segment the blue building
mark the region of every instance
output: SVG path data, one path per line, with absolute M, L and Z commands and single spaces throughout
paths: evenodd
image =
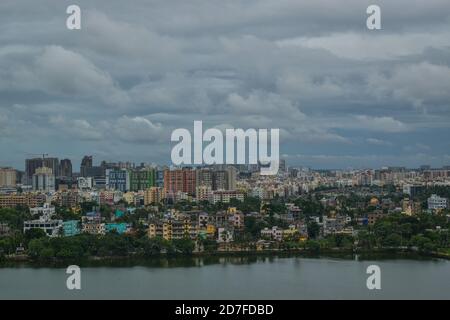
M 106 231 L 109 232 L 115 231 L 116 232 L 119 234 L 121 234 L 125 233 L 128 229 L 128 224 L 124 223 L 107 223 L 105 226 Z
M 80 224 L 78 220 L 68 220 L 70 221 L 65 221 L 63 222 L 63 226 L 64 236 L 74 236 L 80 234 Z
M 115 217 L 118 218 L 119 218 L 123 217 L 125 213 L 124 212 L 124 211 L 117 209 L 116 209 L 115 213 Z
M 156 172 L 156 180 L 155 178 L 156 186 L 159 187 L 164 187 L 164 170 L 157 169 Z
M 130 190 L 130 175 L 128 170 L 126 169 L 107 169 L 106 172 L 106 187 L 111 190 L 117 190 L 123 192 Z

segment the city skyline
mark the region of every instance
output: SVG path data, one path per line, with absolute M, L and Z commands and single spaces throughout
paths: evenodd
M 350 167 L 344 168 L 332 167 L 328 168 L 312 167 L 300 165 L 291 165 L 286 162 L 286 168 L 305 169 L 309 169 L 318 171 L 325 170 L 329 171 L 366 170 L 379 170 L 385 168 L 403 168 L 407 170 L 415 170 L 422 169 L 422 167 L 426 167 L 432 170 L 436 169 L 437 170 L 450 167 L 450 165 L 446 165 L 435 167 L 428 164 L 422 164 L 416 167 L 410 167 L 390 165 L 384 165 L 377 167 Z M 137 167 L 139 167 L 143 164 L 147 166 L 170 167 L 186 167 L 197 168 L 216 166 L 241 166 L 243 165 L 223 164 L 216 164 L 208 165 L 204 164 L 200 165 L 183 165 L 177 166 L 170 163 L 160 163 L 141 161 L 136 162 L 128 160 L 115 160 L 95 159 L 94 157 L 93 163 L 93 167 L 99 167 L 103 161 L 107 164 L 124 164 L 128 163 Z M 82 160 L 74 160 L 67 158 L 62 158 L 57 156 L 46 158 L 49 159 L 58 159 L 58 170 L 61 170 L 61 161 L 65 162 L 69 160 L 71 164 L 73 174 L 81 174 L 80 166 L 81 167 Z M 0 162 L 0 168 L 10 168 L 26 173 L 26 160 L 43 159 L 41 158 L 26 158 L 22 166 L 4 165 Z M 244 164 L 244 166 L 251 166 L 250 164 Z M 65 176 L 64 174 L 60 174 L 60 176 Z
M 449 1 L 437 0 L 411 6 L 409 1 L 376 1 L 382 10 L 382 30 L 368 30 L 365 26 L 368 1 L 352 0 L 330 11 L 323 8 L 335 7 L 334 2 L 325 0 L 301 3 L 293 0 L 225 3 L 220 1 L 137 2 L 135 6 L 107 1 L 78 1 L 82 14 L 82 30 L 66 29 L 66 7 L 53 0 L 46 0 L 30 14 L 26 13 L 29 3 L 17 1 L 3 1 L 0 5 L 0 122 L 0 166 L 22 167 L 27 154 L 45 152 L 58 157 L 73 159 L 75 168 L 87 149 L 98 159 L 140 161 L 170 164 L 170 133 L 177 128 L 190 127 L 194 120 L 200 120 L 209 128 L 280 128 L 280 156 L 296 167 L 301 165 L 318 169 L 379 167 L 388 165 L 414 167 L 425 164 L 440 168 L 450 163 L 450 113 L 450 68 Z
M 56 155 L 50 155 L 47 157 L 25 157 L 22 162 L 22 164 L 17 166 L 13 165 L 5 164 L 0 161 L 0 168 L 11 168 L 26 173 L 26 162 L 30 160 L 47 160 L 45 167 L 52 167 L 53 165 L 47 164 L 48 160 L 57 160 L 57 171 L 58 173 L 63 165 L 67 165 L 67 160 L 70 163 L 73 174 L 80 174 L 83 160 L 84 157 L 92 157 L 92 164 L 93 168 L 101 166 L 102 162 L 106 164 L 129 164 L 133 166 L 138 167 L 143 165 L 147 166 L 172 167 L 186 167 L 197 168 L 215 166 L 253 166 L 250 164 L 207 164 L 195 165 L 191 164 L 181 165 L 174 165 L 169 160 L 164 163 L 140 160 L 134 161 L 126 159 L 97 158 L 91 153 L 87 154 L 84 154 L 79 158 L 72 159 L 67 157 L 63 157 Z M 289 164 L 285 158 L 279 159 L 284 162 L 286 167 L 299 169 L 303 168 L 320 171 L 321 170 L 327 170 L 331 171 L 336 170 L 340 171 L 353 170 L 374 170 L 386 168 L 403 168 L 407 170 L 416 170 L 426 166 L 429 169 L 442 169 L 450 167 L 450 162 L 441 166 L 433 166 L 427 163 L 423 163 L 417 166 L 400 166 L 391 164 L 387 164 L 374 167 L 365 166 L 355 167 L 350 166 L 344 167 L 317 167 L 298 164 L 299 165 Z M 60 174 L 56 174 L 57 177 Z M 65 176 L 62 173 L 61 176 Z

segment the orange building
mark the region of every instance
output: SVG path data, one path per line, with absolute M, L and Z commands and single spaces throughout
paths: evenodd
M 166 194 L 170 195 L 174 195 L 179 192 L 183 192 L 189 195 L 195 195 L 196 185 L 196 175 L 194 170 L 187 168 L 182 168 L 184 169 L 168 170 L 168 169 L 164 171 L 164 189 Z

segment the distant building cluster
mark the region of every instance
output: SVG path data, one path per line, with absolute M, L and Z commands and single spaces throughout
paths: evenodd
M 83 156 L 79 172 L 74 172 L 70 159 L 43 157 L 26 159 L 24 172 L 9 167 L 0 169 L 0 208 L 28 207 L 32 219 L 23 222 L 23 232 L 41 228 L 49 237 L 72 236 L 82 233 L 101 235 L 114 232 L 120 234 L 137 232 L 131 224 L 124 222 L 123 217 L 134 214 L 138 209 L 148 210 L 148 217 L 139 221 L 146 227 L 145 231 L 148 237 L 170 240 L 183 239 L 210 239 L 222 244 L 229 244 L 242 237 L 246 219 L 252 219 L 259 223 L 273 213 L 266 205 L 277 199 L 285 199 L 283 209 L 273 215 L 280 224 L 262 228 L 259 232 L 261 243 L 308 239 L 311 223 L 316 226 L 318 236 L 341 235 L 355 236 L 358 226 L 370 226 L 390 213 L 400 213 L 411 216 L 425 212 L 438 213 L 449 208 L 447 198 L 434 193 L 424 202 L 417 199 L 429 187 L 450 186 L 450 167 L 435 169 L 425 166 L 418 169 L 409 169 L 398 167 L 388 167 L 375 170 L 311 170 L 307 168 L 289 168 L 284 160 L 280 162 L 280 170 L 276 176 L 261 176 L 259 165 L 217 165 L 198 167 L 172 167 L 126 162 L 101 162 L 97 167 L 92 156 Z M 326 212 L 304 214 L 304 208 L 286 200 L 305 197 L 312 192 Z M 363 212 L 357 216 L 351 216 L 343 211 L 344 203 L 342 199 L 354 195 L 371 200 L 351 204 L 351 209 Z M 256 198 L 262 206 L 253 212 L 244 213 L 236 208 L 248 198 Z M 391 186 L 401 200 L 394 200 L 384 194 L 370 191 L 371 187 L 383 188 Z M 208 213 L 198 209 L 200 204 L 216 205 L 227 204 L 226 209 Z M 55 208 L 63 208 L 75 214 L 78 218 L 61 219 Z M 193 210 L 180 210 L 173 207 L 180 203 L 193 204 Z M 2 222 L 0 226 L 0 236 L 10 233 L 10 227 Z M 107 206 L 112 214 L 102 216 L 100 208 Z M 93 204 L 92 211 L 81 210 L 85 203 Z

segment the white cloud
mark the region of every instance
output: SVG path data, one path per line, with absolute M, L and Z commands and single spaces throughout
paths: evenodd
M 162 125 L 158 123 L 154 123 L 148 119 L 141 117 L 132 117 L 124 116 L 111 123 L 111 129 L 115 134 L 117 138 L 125 141 L 139 143 L 151 142 L 160 141 L 164 138 L 167 133 L 164 129 Z
M 370 144 L 372 145 L 381 146 L 392 146 L 393 144 L 391 142 L 379 139 L 373 138 L 367 138 L 365 141 Z
M 431 33 L 425 32 L 418 33 L 414 32 L 401 34 L 371 33 L 358 33 L 354 32 L 338 33 L 317 37 L 306 37 L 285 39 L 277 42 L 279 46 L 283 48 L 290 47 L 302 47 L 327 50 L 339 57 L 358 60 L 390 60 L 399 58 L 410 55 L 417 55 L 423 53 L 425 49 L 432 47 L 439 48 L 450 46 L 450 32 L 445 30 Z
M 410 129 L 404 123 L 391 117 L 385 117 L 387 116 L 380 117 L 376 117 L 364 115 L 357 115 L 352 118 L 356 121 L 355 122 L 356 127 L 360 129 L 364 129 L 368 131 L 374 131 L 395 133 L 408 131 Z M 350 129 L 353 125 L 349 125 Z
M 68 139 L 95 141 L 101 140 L 104 137 L 101 131 L 86 120 L 84 119 L 67 119 L 60 115 L 55 116 L 51 116 L 49 119 L 49 123 L 54 126 L 56 130 L 60 133 L 64 133 L 68 135 Z
M 374 89 L 376 94 L 383 97 L 387 97 L 392 96 L 396 99 L 407 101 L 418 107 L 422 106 L 429 107 L 435 104 L 439 105 L 443 104 L 447 106 L 450 100 L 450 67 L 443 65 L 437 65 L 427 62 L 423 62 L 418 64 L 412 64 L 399 66 L 395 68 L 391 74 L 377 74 L 369 78 L 369 86 Z
M 9 56 L 4 57 L 5 60 L 11 60 L 12 65 L 4 64 L 0 65 L 0 73 L 4 80 L 0 82 L 0 86 L 5 90 L 34 92 L 32 91 L 41 91 L 51 95 L 83 98 L 97 98 L 109 104 L 120 104 L 128 102 L 128 97 L 117 85 L 112 78 L 107 72 L 101 70 L 90 61 L 80 54 L 66 49 L 60 46 L 48 46 L 39 51 L 31 47 L 27 50 L 23 48 L 11 47 L 8 51 L 12 56 L 15 49 L 21 58 L 23 56 L 22 60 Z
M 249 114 L 276 117 L 288 117 L 293 121 L 300 121 L 305 119 L 305 115 L 289 100 L 277 94 L 258 91 L 254 91 L 246 96 L 242 96 L 236 93 L 229 94 L 227 98 L 227 103 L 231 109 L 229 111 L 235 114 Z

